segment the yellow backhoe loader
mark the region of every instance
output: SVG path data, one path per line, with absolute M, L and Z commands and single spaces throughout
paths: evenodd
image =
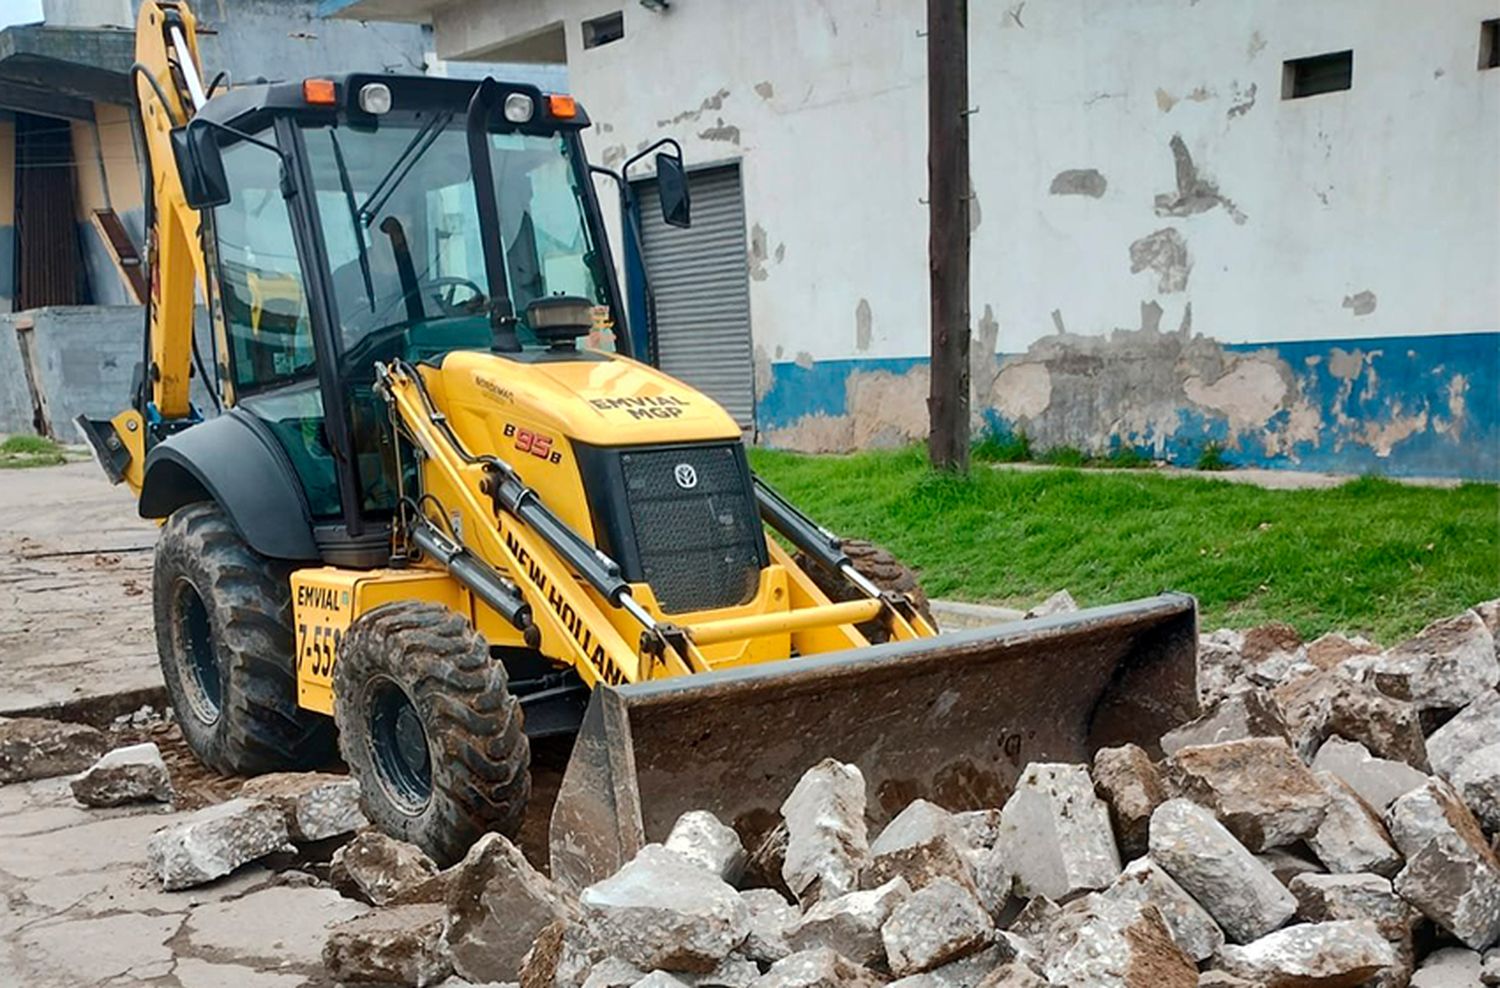
M 107 473 L 137 493 L 141 515 L 162 521 L 152 586 L 157 640 L 166 687 L 189 745 L 214 770 L 248 774 L 325 763 L 337 750 L 360 783 L 369 818 L 448 864 L 485 831 L 515 832 L 529 797 L 529 737 L 576 737 L 551 817 L 551 869 L 574 886 L 611 871 L 690 808 L 711 809 L 753 841 L 804 769 L 826 756 L 859 764 L 871 785 L 874 823 L 920 795 L 955 808 L 999 805 L 1028 760 L 1079 760 L 1099 745 L 1152 739 L 1194 711 L 1195 603 L 1175 594 L 1053 618 L 939 637 L 918 602 L 752 475 L 738 424 L 711 399 L 628 354 L 645 354 L 644 326 L 628 326 L 581 132 L 589 119 L 575 99 L 522 84 L 374 74 L 213 88 L 202 81 L 194 16 L 185 3 L 149 0 L 140 7 L 134 80 L 150 171 L 148 300 L 141 381 L 133 406 L 110 420 L 80 421 Z M 681 227 L 692 218 L 681 152 L 666 141 L 654 161 L 665 221 Z M 210 338 L 194 342 L 197 301 L 208 310 Z

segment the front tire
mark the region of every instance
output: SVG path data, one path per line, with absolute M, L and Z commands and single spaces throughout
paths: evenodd
M 884 591 L 893 591 L 905 594 L 930 625 L 936 628 L 928 598 L 913 570 L 880 545 L 862 539 L 842 539 L 839 546 L 848 557 L 854 569 Z M 863 594 L 842 575 L 831 573 L 803 553 L 798 553 L 796 561 L 831 601 L 838 602 L 862 599 Z M 859 630 L 874 644 L 882 643 L 888 639 L 887 631 L 878 620 L 859 625 Z
M 201 502 L 178 508 L 165 523 L 156 547 L 153 574 L 153 602 L 158 653 L 169 698 L 188 746 L 205 765 L 223 774 L 244 775 L 321 766 L 334 754 L 333 725 L 328 718 L 297 707 L 289 567 L 259 555 L 245 543 L 218 504 Z
M 359 781 L 366 815 L 385 833 L 418 846 L 443 867 L 458 861 L 481 835 L 492 830 L 511 838 L 519 831 L 530 791 L 530 752 L 518 700 L 510 693 L 504 664 L 492 658 L 485 640 L 460 616 L 442 606 L 420 602 L 401 602 L 381 606 L 357 618 L 344 638 L 334 670 L 334 697 L 340 749 L 352 775 Z

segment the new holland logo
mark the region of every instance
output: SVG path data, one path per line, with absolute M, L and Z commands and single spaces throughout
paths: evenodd
M 698 483 L 698 476 L 694 467 L 687 463 L 679 463 L 674 468 L 673 474 L 675 482 L 681 489 L 688 490 L 695 488 Z

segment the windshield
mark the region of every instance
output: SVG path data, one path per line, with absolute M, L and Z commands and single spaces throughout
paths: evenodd
M 491 338 L 486 306 L 491 289 L 485 271 L 463 116 L 440 111 L 386 114 L 375 128 L 307 127 L 305 139 L 336 303 L 345 370 L 363 377 L 375 359 L 429 359 L 453 349 L 490 347 Z M 527 307 L 535 298 L 559 294 L 583 296 L 595 304 L 595 328 L 587 345 L 608 349 L 614 344 L 602 259 L 585 222 L 580 174 L 587 174 L 564 137 L 498 133 L 490 136 L 503 248 L 513 309 L 522 320 L 516 330 L 524 347 L 540 345 L 525 320 Z

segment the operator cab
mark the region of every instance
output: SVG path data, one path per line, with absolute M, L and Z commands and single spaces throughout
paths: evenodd
M 385 405 L 374 394 L 374 365 L 382 361 L 436 362 L 453 350 L 488 350 L 522 360 L 598 359 L 596 352 L 630 348 L 621 300 L 579 131 L 589 123 L 586 113 L 570 96 L 546 95 L 530 85 L 385 75 L 352 76 L 249 86 L 216 95 L 173 140 L 189 203 L 202 211 L 217 341 L 216 371 L 242 410 L 285 451 L 302 485 L 325 559 L 347 544 L 346 562 L 373 561 L 384 551 L 398 486 L 391 463 Z

